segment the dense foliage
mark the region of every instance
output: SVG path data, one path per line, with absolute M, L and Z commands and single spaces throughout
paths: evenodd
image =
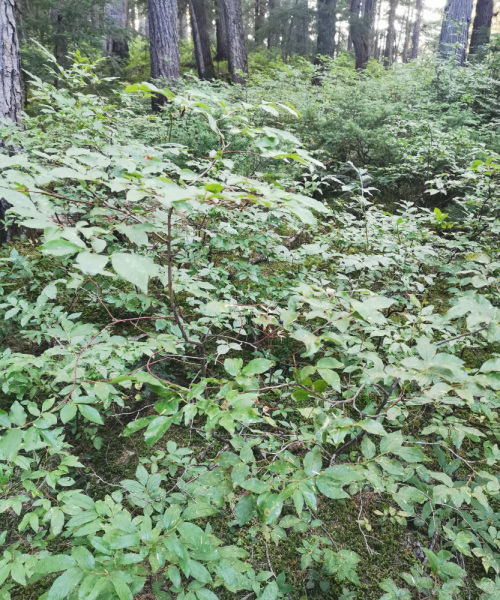
M 1 598 L 211 600 L 226 598 L 458 599 L 500 597 L 499 445 L 500 329 L 498 174 L 498 57 L 493 51 L 484 62 L 465 68 L 429 60 L 384 71 L 376 62 L 359 75 L 345 56 L 314 74 L 311 64 L 262 63 L 246 88 L 181 80 L 174 91 L 144 83 L 128 86 L 99 79 L 98 66 L 76 54 L 74 65 L 64 70 L 53 61 L 49 78 L 30 77 L 33 94 L 24 129 L 1 126 L 0 188 L 20 237 L 1 251 L 0 358 Z M 153 92 L 166 96 L 161 114 L 148 113 Z

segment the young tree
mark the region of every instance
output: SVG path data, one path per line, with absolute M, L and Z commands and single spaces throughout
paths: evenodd
M 394 55 L 395 37 L 396 30 L 395 28 L 396 12 L 398 5 L 398 0 L 390 0 L 389 6 L 387 34 L 385 51 L 384 56 L 384 66 L 391 66 L 393 62 Z
M 415 11 L 415 19 L 413 27 L 412 38 L 412 44 L 411 59 L 415 60 L 418 58 L 420 38 L 421 26 L 423 7 L 423 0 L 416 0 Z
M 0 119 L 6 119 L 21 124 L 22 100 L 21 69 L 19 47 L 15 16 L 15 5 L 14 0 L 0 0 Z
M 356 61 L 356 69 L 365 69 L 370 58 L 371 42 L 373 27 L 375 16 L 376 0 L 365 0 L 364 13 L 361 17 L 361 0 L 351 0 L 350 9 L 350 36 L 354 48 Z
M 464 66 L 466 58 L 466 52 L 473 5 L 474 0 L 448 0 L 444 14 L 439 45 L 440 54 L 445 58 L 454 54 L 457 64 Z
M 208 20 L 205 0 L 190 0 L 189 3 L 191 18 L 191 25 L 195 49 L 195 55 L 199 77 L 205 80 L 210 80 L 215 78 L 215 72 L 212 58 L 209 32 L 208 27 Z
M 478 0 L 476 6 L 476 12 L 473 24 L 473 28 L 471 36 L 470 48 L 469 53 L 473 54 L 477 53 L 480 49 L 488 44 L 490 40 L 491 27 L 493 16 L 493 0 Z
M 246 51 L 241 2 L 241 0 L 221 0 L 221 6 L 224 12 L 226 26 L 228 45 L 228 58 L 229 72 L 234 83 L 245 84 L 248 73 L 247 55 Z
M 148 12 L 150 43 L 150 57 L 151 79 L 163 78 L 172 82 L 178 79 L 180 74 L 179 40 L 177 26 L 177 0 L 148 0 Z M 152 99 L 153 110 L 157 111 L 163 100 L 163 95 Z
M 315 63 L 318 64 L 318 57 L 323 56 L 333 57 L 335 49 L 336 16 L 337 0 L 318 0 L 317 9 L 318 16 L 317 27 L 317 46 Z

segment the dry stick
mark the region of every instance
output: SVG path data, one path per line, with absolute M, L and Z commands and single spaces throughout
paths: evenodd
M 330 463 L 330 467 L 334 464 L 335 458 L 342 452 L 348 448 L 355 443 L 359 441 L 363 438 L 367 431 L 363 430 L 362 432 L 344 444 L 339 448 L 336 451 L 332 456 Z M 384 390 L 385 396 L 384 400 L 380 403 L 376 411 L 374 416 L 379 415 L 387 403 L 392 393 L 399 381 L 399 379 L 395 379 L 389 390 L 387 391 Z

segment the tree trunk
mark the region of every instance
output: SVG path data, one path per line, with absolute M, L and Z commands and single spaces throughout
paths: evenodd
M 216 39 L 217 45 L 215 58 L 217 62 L 229 60 L 229 42 L 228 38 L 226 17 L 223 5 L 222 4 L 222 0 L 218 0 L 218 12 L 216 22 Z
M 473 4 L 473 0 L 448 0 L 445 10 L 440 38 L 439 51 L 443 58 L 454 56 L 457 63 L 462 66 L 465 64 L 470 23 Z
M 336 16 L 337 0 L 318 0 L 318 12 L 317 35 L 317 46 L 315 64 L 320 62 L 319 56 L 327 56 L 333 58 L 335 49 Z
M 266 0 L 255 0 L 255 17 L 254 38 L 255 42 L 259 45 L 263 43 L 262 31 L 264 24 L 265 20 L 266 8 Z
M 149 39 L 149 21 L 147 13 L 147 9 L 146 11 L 140 14 L 138 20 L 138 33 L 144 37 L 148 39 Z
M 248 73 L 248 69 L 242 13 L 241 0 L 221 0 L 221 4 L 225 15 L 228 44 L 228 61 L 229 71 L 234 83 L 245 84 Z
M 410 3 L 407 10 L 405 28 L 405 34 L 402 55 L 402 59 L 403 63 L 409 63 L 409 53 L 411 33 L 411 28 L 413 13 L 413 7 Z
M 395 40 L 395 24 L 396 12 L 398 4 L 398 0 L 390 0 L 388 19 L 388 23 L 386 45 L 384 57 L 384 65 L 387 67 L 393 65 L 393 59 Z
M 473 54 L 477 53 L 480 49 L 485 47 L 490 42 L 491 27 L 493 16 L 493 0 L 477 0 L 476 12 L 474 20 L 469 53 Z
M 191 25 L 195 49 L 195 55 L 199 77 L 203 80 L 210 80 L 215 78 L 215 72 L 211 52 L 210 38 L 208 28 L 208 20 L 205 0 L 190 0 L 189 4 L 191 16 Z
M 294 32 L 293 53 L 305 56 L 308 52 L 309 23 L 308 4 L 308 0 L 297 0 L 296 5 L 296 12 L 294 20 Z
M 351 0 L 350 11 L 350 35 L 355 52 L 356 62 L 356 69 L 365 69 L 370 57 L 370 51 L 373 27 L 375 16 L 375 12 L 376 0 L 366 0 L 363 17 L 360 15 L 361 9 L 361 0 Z
M 416 0 L 415 11 L 415 21 L 413 26 L 412 41 L 412 46 L 411 59 L 414 60 L 418 58 L 420 37 L 422 16 L 423 6 L 423 0 Z
M 185 41 L 189 40 L 188 15 L 188 0 L 178 0 L 178 25 L 179 39 Z
M 148 0 L 148 12 L 150 39 L 150 74 L 152 79 L 165 79 L 174 83 L 180 76 L 180 67 L 179 44 L 177 25 L 177 0 Z M 163 96 L 152 97 L 152 105 L 153 111 L 158 111 L 164 100 Z
M 104 53 L 109 55 L 111 54 L 116 55 L 122 59 L 128 58 L 128 41 L 126 35 L 126 29 L 128 25 L 128 10 L 129 12 L 128 0 L 115 0 L 115 2 L 106 4 L 104 11 L 106 22 L 115 30 L 110 34 L 105 36 L 104 45 Z
M 274 23 L 273 19 L 277 18 L 277 11 L 279 8 L 279 0 L 268 0 L 268 18 L 270 22 L 267 24 L 269 25 L 268 30 L 269 30 L 268 37 L 268 48 L 271 49 L 277 47 L 279 42 L 279 30 L 278 26 Z

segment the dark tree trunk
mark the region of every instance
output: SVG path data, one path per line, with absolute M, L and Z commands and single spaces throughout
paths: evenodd
M 205 0 L 190 0 L 189 4 L 191 16 L 191 25 L 195 49 L 195 54 L 199 78 L 205 80 L 210 80 L 215 78 L 215 72 L 211 52 L 210 38 L 208 28 L 208 20 Z
M 308 0 L 297 0 L 296 5 L 296 12 L 294 20 L 294 34 L 293 53 L 305 56 L 308 51 L 309 18 L 308 9 Z
M 317 36 L 317 46 L 315 63 L 319 64 L 320 61 L 319 56 L 325 56 L 333 58 L 335 49 L 336 16 L 337 0 L 318 0 L 318 13 Z
M 225 15 L 228 44 L 228 64 L 231 77 L 234 83 L 245 84 L 248 73 L 247 55 L 246 51 L 241 2 L 241 0 L 221 0 L 221 4 Z
M 470 23 L 473 4 L 473 0 L 448 0 L 444 15 L 440 39 L 439 50 L 444 59 L 454 55 L 457 64 L 463 66 L 465 63 Z
M 174 83 L 180 76 L 180 67 L 179 44 L 177 25 L 177 0 L 148 0 L 148 11 L 150 42 L 150 75 L 152 79 L 165 79 Z M 153 111 L 158 111 L 164 100 L 163 96 L 152 97 L 152 105 Z
M 128 13 L 129 11 L 128 0 L 115 0 L 115 2 L 106 4 L 104 12 L 106 21 L 114 30 L 112 34 L 105 36 L 104 45 L 104 50 L 105 54 L 112 54 L 117 56 L 122 59 L 128 58 L 128 42 L 126 34 L 126 29 L 128 26 Z
M 279 0 L 268 0 L 268 17 L 269 21 L 268 34 L 268 48 L 271 49 L 277 47 L 279 42 L 279 29 L 273 20 L 277 18 L 277 11 L 279 8 Z
M 493 0 L 478 0 L 476 7 L 476 12 L 473 24 L 473 28 L 471 36 L 470 48 L 469 53 L 474 54 L 487 45 L 490 41 L 491 27 L 493 16 Z
M 265 20 L 266 8 L 266 0 L 255 0 L 255 31 L 254 36 L 255 42 L 259 45 L 263 43 L 263 37 L 262 33 Z
M 14 0 L 0 0 L 0 119 L 7 119 L 20 124 L 21 123 L 22 101 L 22 91 L 20 57 L 15 15 L 15 7 Z
M 222 4 L 222 0 L 218 0 L 218 12 L 216 22 L 216 39 L 217 45 L 215 58 L 217 62 L 229 60 L 229 43 L 228 38 L 226 17 L 223 5 Z
M 350 11 L 350 35 L 355 52 L 356 62 L 356 69 L 365 69 L 370 57 L 370 53 L 373 27 L 375 16 L 375 12 L 376 0 L 365 0 L 364 16 L 361 16 L 361 0 L 351 0 Z
M 49 19 L 51 23 L 54 39 L 54 48 L 53 53 L 59 65 L 66 66 L 68 61 L 67 59 L 68 49 L 68 41 L 64 16 L 58 9 L 50 7 L 49 12 Z M 57 82 L 55 84 L 57 87 Z
M 422 15 L 423 7 L 423 0 L 416 0 L 415 11 L 415 21 L 413 26 L 412 41 L 412 46 L 411 59 L 418 59 L 420 38 Z
M 388 23 L 386 45 L 384 56 L 384 66 L 391 66 L 393 62 L 395 39 L 395 26 L 396 12 L 398 4 L 398 0 L 390 0 L 388 19 Z

